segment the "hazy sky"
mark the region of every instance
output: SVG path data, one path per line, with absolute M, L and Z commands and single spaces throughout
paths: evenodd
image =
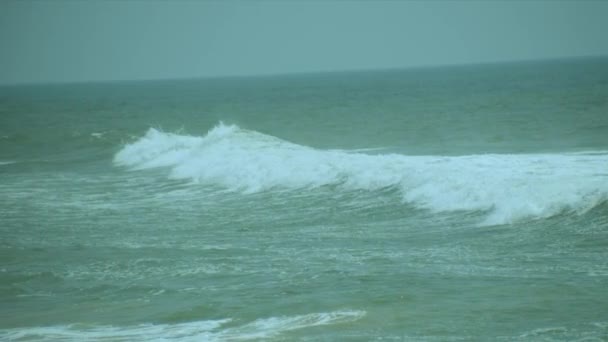
M 287 1 L 283 2 L 226 2 L 44 1 L 36 2 L 4 0 L 0 2 L 0 83 L 198 77 L 400 67 L 596 55 L 608 55 L 608 1 L 537 2 L 525 1 L 503 2 L 494 1 L 364 2 Z

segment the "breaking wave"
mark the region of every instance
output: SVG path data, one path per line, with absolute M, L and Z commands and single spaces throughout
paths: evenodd
M 397 154 L 366 154 L 359 151 L 321 150 L 288 142 L 272 136 L 221 123 L 201 137 L 167 133 L 152 128 L 141 138 L 123 147 L 114 157 L 114 164 L 134 170 L 142 170 L 154 168 L 168 168 L 168 178 L 191 180 L 198 183 L 221 186 L 237 192 L 252 193 L 277 189 L 311 189 L 331 185 L 343 191 L 356 190 L 372 191 L 395 187 L 401 192 L 403 201 L 417 207 L 437 212 L 462 210 L 487 212 L 484 224 L 504 224 L 524 219 L 549 217 L 566 210 L 582 213 L 608 200 L 608 150 L 584 153 L 538 154 L 491 154 L 456 156 L 412 156 Z

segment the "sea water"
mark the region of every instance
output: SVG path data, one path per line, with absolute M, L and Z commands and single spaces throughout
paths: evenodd
M 252 340 L 301 341 L 445 341 L 460 340 L 541 341 L 608 340 L 608 58 L 583 59 L 416 69 L 256 77 L 78 84 L 5 86 L 0 89 L 0 339 L 22 341 L 229 341 Z

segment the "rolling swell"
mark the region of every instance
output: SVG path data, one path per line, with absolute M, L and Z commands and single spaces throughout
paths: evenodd
M 321 150 L 299 145 L 268 135 L 220 123 L 202 137 L 173 134 L 151 128 L 144 136 L 122 148 L 114 157 L 114 165 L 126 167 L 132 171 L 166 167 L 170 179 L 184 179 L 206 185 L 214 185 L 245 194 L 276 190 L 305 190 L 328 186 L 336 187 L 340 191 L 377 191 L 389 188 L 398 189 L 403 202 L 435 212 L 458 211 L 485 211 L 484 224 L 504 224 L 524 220 L 550 217 L 565 212 L 584 213 L 608 200 L 608 151 L 550 154 L 491 154 L 456 156 L 411 156 L 399 154 L 367 154 L 359 152 Z
M 0 166 L 8 163 L 6 162 L 33 163 L 40 162 L 45 163 L 68 164 L 72 162 L 87 162 L 103 160 L 115 152 L 117 142 L 124 141 L 131 137 L 122 130 L 100 130 L 66 129 L 62 130 L 48 129 L 40 129 L 0 136 L 0 151 L 3 157 L 0 161 Z

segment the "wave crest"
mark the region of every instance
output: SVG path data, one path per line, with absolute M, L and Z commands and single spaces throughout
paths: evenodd
M 487 211 L 486 224 L 508 223 L 528 218 L 540 218 L 552 216 L 564 210 L 584 212 L 608 199 L 608 152 L 549 154 L 491 154 L 460 156 L 411 156 L 396 154 L 371 155 L 358 152 L 320 150 L 287 142 L 278 138 L 220 123 L 202 137 L 198 137 L 162 132 L 152 128 L 140 139 L 123 147 L 114 157 L 114 164 L 137 170 L 164 167 L 169 169 L 169 177 L 173 179 L 189 179 L 199 183 L 217 185 L 239 192 L 250 193 L 275 189 L 310 189 L 333 184 L 343 190 L 363 190 L 372 191 L 392 187 L 400 190 L 404 201 L 421 208 L 437 211 L 476 210 Z
M 316 313 L 294 316 L 284 316 L 259 319 L 239 326 L 225 327 L 233 320 L 229 319 L 172 324 L 144 324 L 136 326 L 117 327 L 111 326 L 91 326 L 79 325 L 21 328 L 0 330 L 0 338 L 4 337 L 10 340 L 72 341 L 107 340 L 115 341 L 152 340 L 201 341 L 250 340 L 266 339 L 278 336 L 290 331 L 318 326 L 349 323 L 365 317 L 366 311 L 337 311 L 326 313 Z

